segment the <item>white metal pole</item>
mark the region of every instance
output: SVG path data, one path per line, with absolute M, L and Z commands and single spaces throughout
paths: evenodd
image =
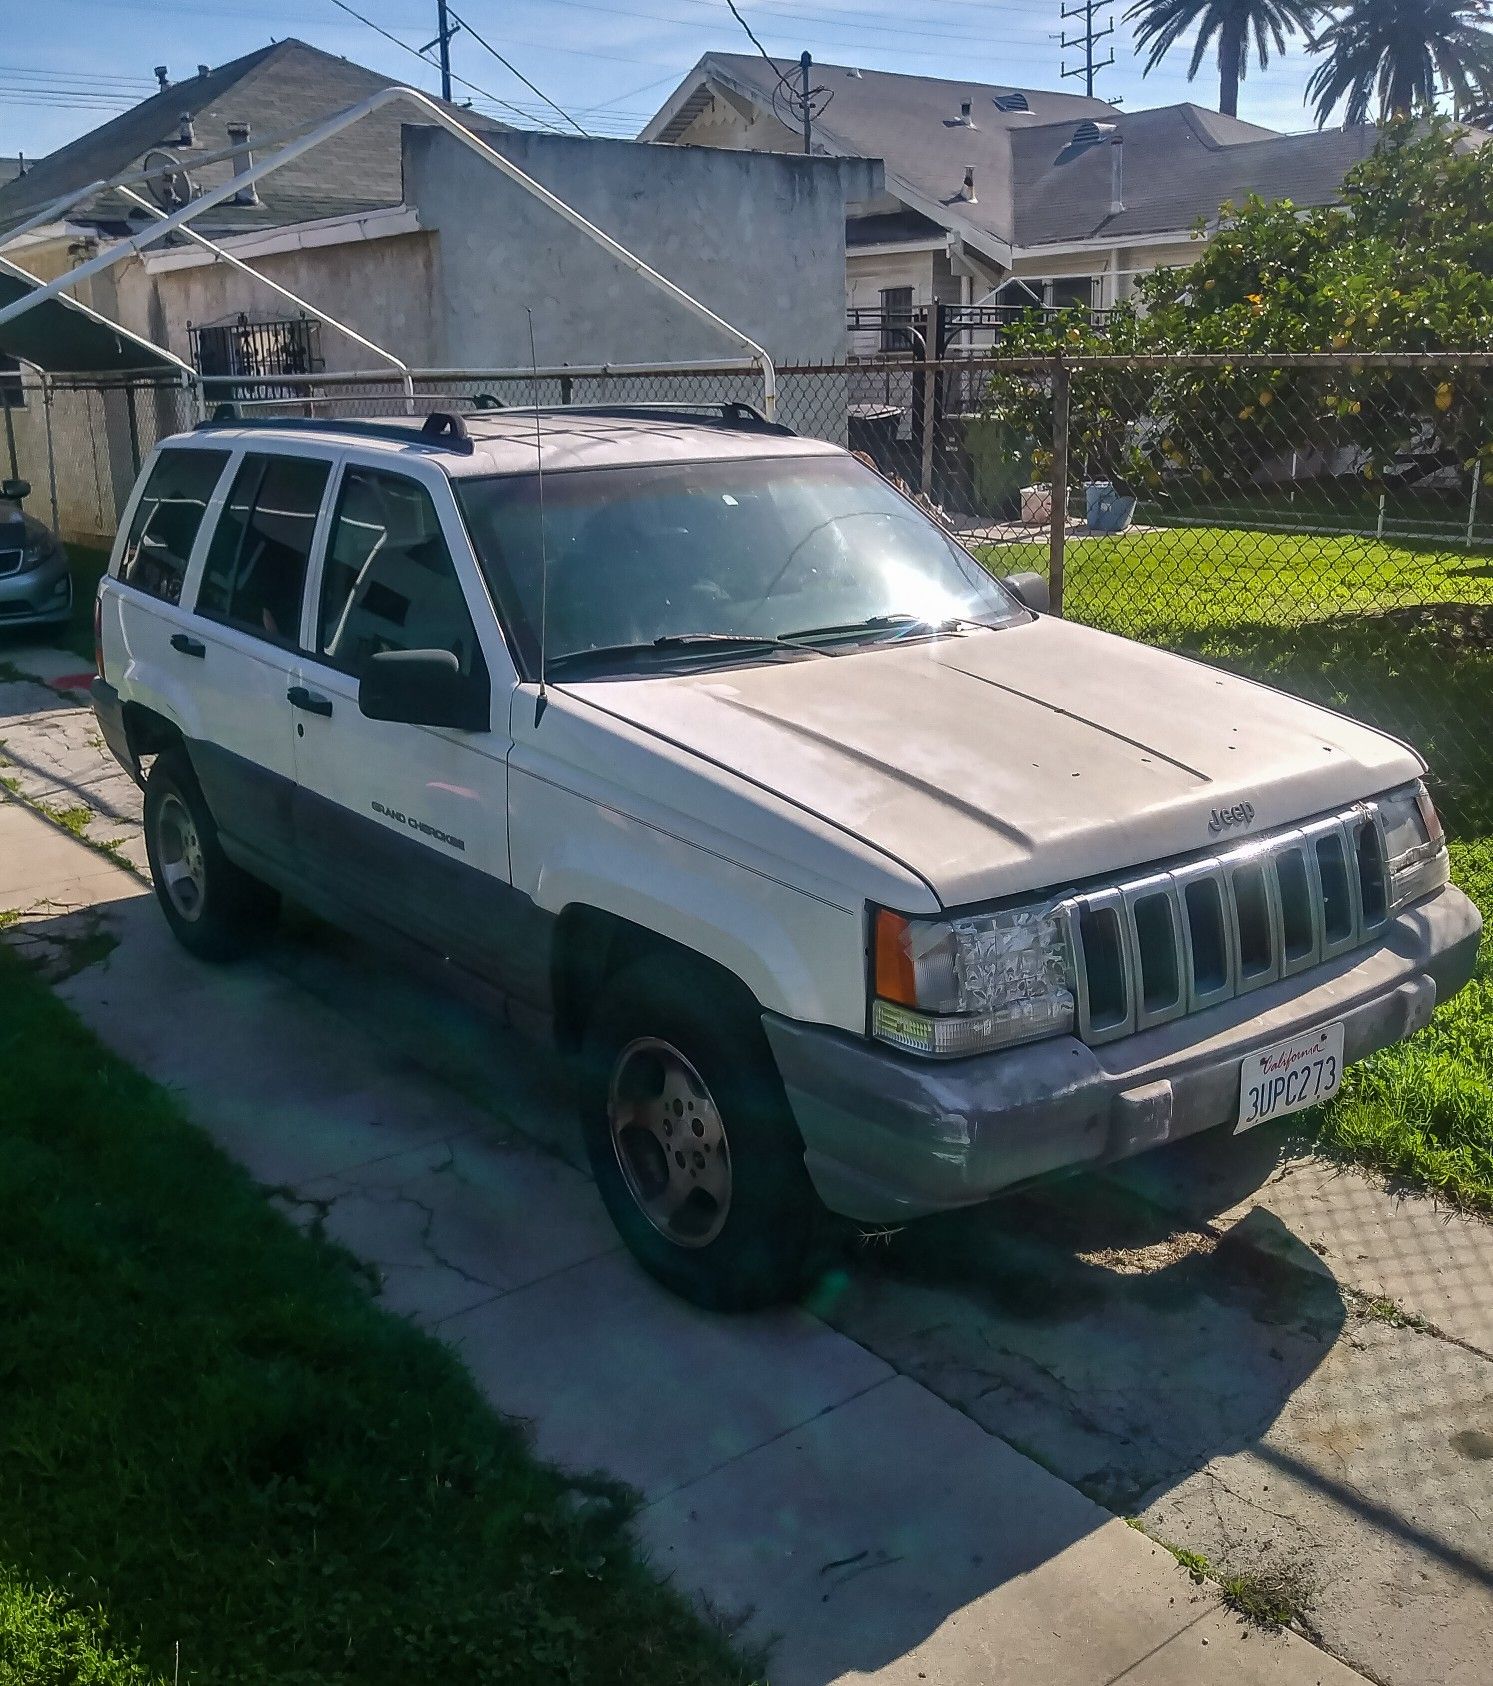
M 298 308 L 323 321 L 365 349 L 389 363 L 405 377 L 406 389 L 412 395 L 408 366 L 399 358 L 338 319 L 312 305 L 288 288 L 266 276 L 225 248 L 189 226 L 185 226 L 180 230 L 189 239 Z M 164 219 L 165 214 L 129 188 L 118 188 L 121 195 L 154 218 Z
M 470 149 L 647 282 L 748 350 L 763 372 L 765 409 L 770 417 L 776 412 L 776 373 L 766 349 L 659 272 L 480 139 L 435 102 L 413 88 L 394 86 L 381 90 L 335 116 L 169 214 L 146 230 L 118 241 L 88 261 L 46 283 L 0 310 L 0 326 L 132 255 L 137 254 L 195 218 L 377 110 L 399 98 L 411 102 Z
M 1469 549 L 1473 542 L 1477 514 L 1482 473 L 1482 461 L 1479 456 L 1474 465 L 1467 528 L 1466 541 Z

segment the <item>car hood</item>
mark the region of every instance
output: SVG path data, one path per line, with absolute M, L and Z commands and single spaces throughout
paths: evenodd
M 565 685 L 571 695 L 716 764 L 869 843 L 922 878 L 946 907 L 1057 886 L 1245 837 L 1372 795 L 1423 770 L 1415 754 L 1391 738 L 1297 699 L 1182 657 L 1046 616 L 1026 624 L 807 660 Z

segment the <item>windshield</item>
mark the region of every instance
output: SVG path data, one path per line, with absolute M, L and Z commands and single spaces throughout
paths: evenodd
M 881 478 L 850 457 L 808 455 L 560 472 L 544 477 L 544 522 L 548 557 L 547 668 L 636 665 L 635 657 L 701 660 L 741 659 L 788 639 L 793 649 L 903 637 L 957 620 L 999 626 L 1025 618 L 1025 612 L 976 560 Z M 537 476 L 458 479 L 455 487 L 481 562 L 531 673 L 537 673 L 541 593 L 539 482 Z

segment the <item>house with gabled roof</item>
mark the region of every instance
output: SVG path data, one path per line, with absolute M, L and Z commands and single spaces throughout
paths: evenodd
M 1371 152 L 1378 136 L 1374 125 L 1287 135 L 1188 103 L 1130 112 L 1082 95 L 814 63 L 810 77 L 818 90 L 809 134 L 813 152 L 884 160 L 886 191 L 875 200 L 851 207 L 847 222 L 847 305 L 885 323 L 929 306 L 991 303 L 1108 306 L 1127 294 L 1138 272 L 1195 259 L 1198 227 L 1217 227 L 1221 207 L 1254 192 L 1308 206 L 1336 202 L 1347 170 Z M 735 53 L 709 53 L 685 77 L 642 132 L 641 139 L 685 145 L 791 152 L 803 149 L 798 113 L 790 101 L 800 64 Z

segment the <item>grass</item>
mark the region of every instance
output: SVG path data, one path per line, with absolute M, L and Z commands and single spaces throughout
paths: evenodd
M 1408 739 L 1426 756 L 1441 809 L 1458 841 L 1452 851 L 1454 877 L 1493 921 L 1493 565 L 1486 556 L 1393 543 L 1229 528 L 1175 528 L 1108 539 L 1078 538 L 1067 544 L 1066 611 L 1080 621 L 1183 651 L 1304 695 Z M 1320 1141 L 1336 1153 L 1437 1193 L 1464 1207 L 1493 1214 L 1493 941 L 1485 938 L 1477 977 L 1420 1035 L 1351 1069 L 1339 1100 L 1315 1117 Z M 994 546 L 981 554 L 1001 573 L 1045 564 L 1045 546 Z
M 553 1681 L 692 1683 L 742 1681 L 748 1672 L 724 1642 L 641 1566 L 625 1532 L 629 1499 L 607 1482 L 569 1480 L 532 1459 L 516 1428 L 492 1415 L 446 1349 L 373 1305 L 346 1255 L 293 1229 L 180 1113 L 173 1099 L 105 1051 L 16 956 L 0 950 L 0 1209 L 7 1213 L 0 1271 L 0 1681 L 9 1686 L 153 1686 L 181 1680 L 306 1686 L 332 1680 L 367 1686 Z
M 1138 1517 L 1126 1517 L 1126 1524 L 1166 1550 L 1197 1584 L 1212 1580 L 1226 1605 L 1245 1619 L 1265 1628 L 1278 1629 L 1295 1623 L 1303 1625 L 1315 1591 L 1303 1565 L 1276 1558 L 1258 1569 L 1235 1573 L 1226 1571 L 1203 1554 L 1149 1535 Z

